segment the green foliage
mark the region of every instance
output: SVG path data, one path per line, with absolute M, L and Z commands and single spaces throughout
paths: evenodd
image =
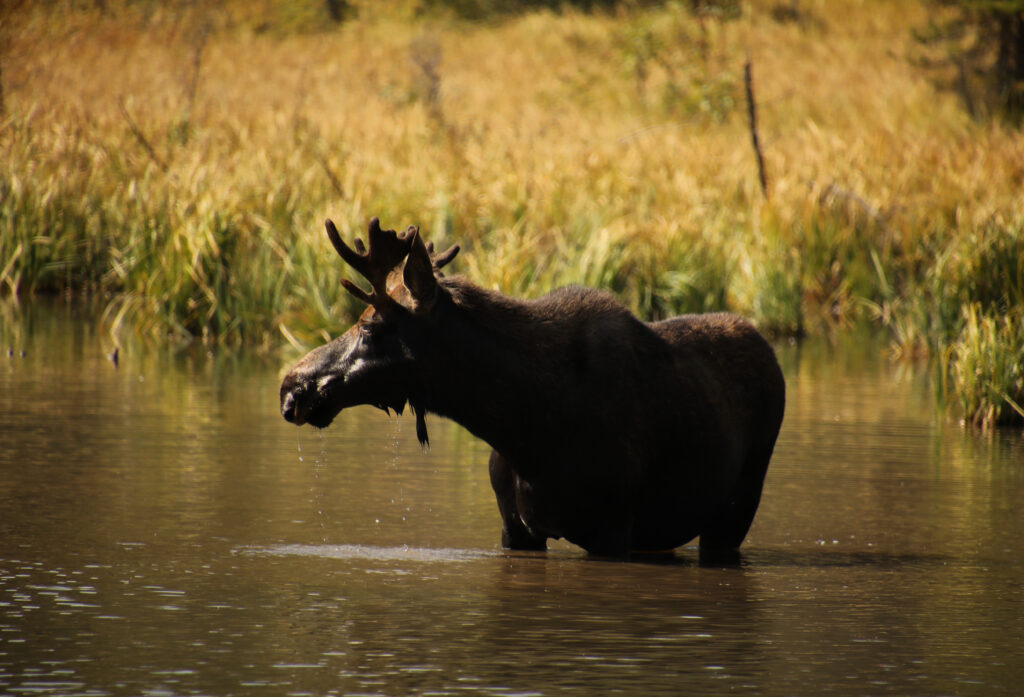
M 1024 120 L 1024 3 L 1020 0 L 937 0 L 938 4 L 954 8 L 953 14 L 941 19 L 931 19 L 928 27 L 915 33 L 919 41 L 933 51 L 924 59 L 939 83 L 958 93 L 970 115 L 978 118 L 1000 113 L 1009 123 L 1019 126 Z
M 947 367 L 952 391 L 959 402 L 966 420 L 974 424 L 986 427 L 1003 424 L 1024 422 L 1024 363 L 1024 307 L 1018 306 L 1006 314 L 995 315 L 986 313 L 981 303 L 971 303 L 963 308 L 963 329 L 947 353 Z
M 934 248 L 925 252 L 932 260 L 910 284 L 905 293 L 891 300 L 891 304 L 880 313 L 892 329 L 898 352 L 907 355 L 932 355 L 941 357 L 945 391 L 959 403 L 966 420 L 984 426 L 1019 421 L 1021 416 L 1016 405 L 1024 404 L 1024 380 L 1021 359 L 1024 352 L 1024 225 L 1018 222 L 993 221 L 973 233 L 946 239 L 938 237 Z
M 774 335 L 791 336 L 803 336 L 805 329 L 803 273 L 800 256 L 796 249 L 780 244 L 774 244 L 763 253 L 753 273 L 754 299 L 751 307 L 753 316 L 761 328 Z
M 650 297 L 644 299 L 642 306 L 646 308 L 645 315 L 655 320 L 681 314 L 720 311 L 729 309 L 728 295 L 731 278 L 728 261 L 719 249 L 703 244 L 692 248 L 682 250 L 674 255 L 668 264 L 660 263 L 645 289 L 649 287 Z
M 624 73 L 633 80 L 637 96 L 642 106 L 657 106 L 666 116 L 683 118 L 702 117 L 718 122 L 724 120 L 736 107 L 738 84 L 736 76 L 730 68 L 715 70 L 711 67 L 720 60 L 711 46 L 716 21 L 735 17 L 738 13 L 714 3 L 697 4 L 697 9 L 687 9 L 679 2 L 669 2 L 665 9 L 654 12 L 637 12 L 623 27 L 617 39 Z
M 516 13 L 540 8 L 553 9 L 559 9 L 563 7 L 574 7 L 587 11 L 613 8 L 619 0 L 422 0 L 426 9 L 434 9 L 441 8 L 453 12 L 459 16 L 471 19 L 481 19 L 498 15 Z

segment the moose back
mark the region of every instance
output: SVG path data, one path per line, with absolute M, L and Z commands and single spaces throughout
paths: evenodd
M 349 248 L 328 219 L 326 232 L 341 258 L 371 284 L 368 291 L 346 279 L 343 286 L 368 307 L 344 335 L 310 352 L 291 369 L 281 385 L 281 414 L 291 423 L 326 427 L 345 408 L 363 403 L 402 412 L 407 403 L 415 413 L 417 437 L 425 444 L 428 438 L 424 416 L 428 411 L 454 420 L 491 446 L 490 475 L 502 521 L 502 545 L 519 549 L 544 549 L 547 538 L 564 538 L 597 555 L 625 556 L 634 551 L 669 550 L 700 536 L 701 553 L 736 550 L 746 536 L 759 503 L 763 482 L 783 417 L 786 386 L 772 348 L 747 321 L 730 314 L 688 315 L 651 323 L 641 322 L 608 293 L 580 287 L 561 288 L 535 300 L 515 299 L 441 272 L 458 251 L 457 246 L 437 255 L 413 226 L 401 234 L 381 228 L 376 218 L 370 222 L 367 246 L 357 239 Z

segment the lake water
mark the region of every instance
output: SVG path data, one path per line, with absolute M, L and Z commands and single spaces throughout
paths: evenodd
M 351 410 L 323 432 L 287 425 L 278 414 L 278 380 L 290 357 L 267 362 L 236 355 L 181 354 L 133 345 L 122 347 L 118 368 L 104 356 L 112 342 L 89 317 L 59 302 L 0 307 L 0 695 L 541 695 L 666 694 L 835 695 L 1011 695 L 1024 689 L 1024 447 L 1020 433 L 981 436 L 943 419 L 922 376 L 886 362 L 877 343 L 850 341 L 835 349 L 822 342 L 778 349 L 789 381 L 787 414 L 758 515 L 737 566 L 700 566 L 695 547 L 653 563 L 590 559 L 572 545 L 557 543 L 546 553 L 506 553 L 499 548 L 499 520 L 487 477 L 487 447 L 447 421 L 429 419 L 432 448 L 419 449 L 412 419 L 394 420 L 371 408 Z

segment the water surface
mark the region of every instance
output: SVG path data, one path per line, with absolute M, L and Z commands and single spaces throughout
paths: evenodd
M 1024 678 L 1024 445 L 1018 433 L 984 437 L 965 431 L 938 416 L 928 387 L 918 374 L 887 363 L 875 342 L 779 348 L 789 384 L 788 411 L 760 511 L 737 566 L 701 566 L 695 548 L 680 549 L 674 557 L 627 563 L 591 558 L 564 542 L 543 553 L 506 553 L 498 547 L 499 521 L 486 474 L 487 447 L 456 427 L 432 419 L 430 451 L 419 449 L 411 419 L 393 420 L 373 409 L 352 409 L 322 433 L 284 423 L 276 409 L 281 360 L 124 346 L 118 368 L 105 356 L 113 343 L 74 305 L 0 306 L 0 694 L 67 695 L 521 695 L 592 694 L 1017 695 Z

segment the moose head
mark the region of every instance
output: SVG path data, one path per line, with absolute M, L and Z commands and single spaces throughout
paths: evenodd
M 297 425 L 307 423 L 319 428 L 328 426 L 342 409 L 362 403 L 401 413 L 409 402 L 417 416 L 417 435 L 422 443 L 428 442 L 423 410 L 416 400 L 417 381 L 417 358 L 429 333 L 433 312 L 442 293 L 438 280 L 442 275 L 440 269 L 453 260 L 460 249 L 456 245 L 435 256 L 432 244 L 424 244 L 417 227 L 410 226 L 404 233 L 381 229 L 378 219 L 374 217 L 369 224 L 367 245 L 357 238 L 352 249 L 343 241 L 331 219 L 325 222 L 328 237 L 342 259 L 370 283 L 369 293 L 349 279 L 341 279 L 343 288 L 368 305 L 354 325 L 340 337 L 312 351 L 296 364 L 284 379 L 281 388 L 281 410 L 285 419 Z

